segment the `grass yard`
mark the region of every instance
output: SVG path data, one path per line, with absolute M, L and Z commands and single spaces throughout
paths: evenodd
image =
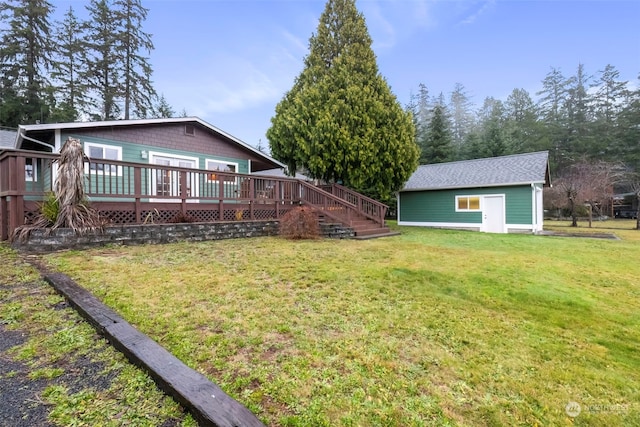
M 41 280 L 38 271 L 22 261 L 4 242 L 0 247 L 0 336 L 0 410 L 0 426 L 118 426 L 131 425 L 140 426 L 193 427 L 197 425 L 190 415 L 185 415 L 180 406 L 161 392 L 147 374 L 127 362 L 125 358 L 102 338 L 48 285 Z
M 368 241 L 287 241 L 277 237 L 137 247 L 111 248 L 49 255 L 45 259 L 59 270 L 68 274 L 189 365 L 201 371 L 272 426 L 573 425 L 640 425 L 640 231 L 614 230 L 621 240 L 490 234 L 402 227 L 402 236 Z M 569 402 L 577 402 L 582 410 L 572 419 L 564 410 Z

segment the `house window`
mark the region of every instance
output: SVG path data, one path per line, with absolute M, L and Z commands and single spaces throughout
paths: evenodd
M 36 182 L 37 180 L 37 162 L 32 158 L 26 158 L 25 161 L 25 181 L 30 182 Z
M 85 153 L 90 160 L 89 168 L 85 172 L 115 175 L 121 175 L 122 171 L 122 168 L 115 165 L 100 163 L 100 160 L 111 160 L 122 161 L 122 147 L 91 143 L 86 142 L 85 145 Z
M 221 172 L 236 173 L 238 169 L 238 164 L 236 163 L 216 160 L 206 159 L 206 169 L 210 171 L 215 171 L 208 175 L 208 181 L 218 181 L 218 174 L 215 172 Z M 224 182 L 235 182 L 235 176 L 224 176 Z
M 189 136 L 195 136 L 195 126 L 191 125 L 185 125 L 185 134 Z
M 456 212 L 475 212 L 480 211 L 480 196 L 456 196 Z

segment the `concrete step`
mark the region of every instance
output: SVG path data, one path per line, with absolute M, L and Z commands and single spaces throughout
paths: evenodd
M 356 236 L 376 235 L 377 234 L 385 234 L 390 232 L 390 229 L 387 227 L 369 227 L 371 228 L 361 229 L 354 229 Z
M 402 233 L 395 231 L 389 231 L 389 232 L 377 234 L 361 235 L 356 235 L 353 239 L 360 240 L 366 240 L 378 238 L 388 237 L 400 235 Z

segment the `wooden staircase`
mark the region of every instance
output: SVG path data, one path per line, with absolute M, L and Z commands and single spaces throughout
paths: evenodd
M 383 204 L 337 184 L 320 186 L 314 186 L 308 183 L 300 181 L 302 185 L 301 199 L 303 204 L 313 207 L 318 214 L 320 221 L 327 223 L 332 221 L 337 222 L 353 229 L 356 239 L 369 239 L 397 235 L 401 233 L 391 231 L 386 225 L 384 218 L 388 207 Z

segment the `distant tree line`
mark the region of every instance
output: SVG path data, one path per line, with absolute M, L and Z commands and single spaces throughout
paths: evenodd
M 60 21 L 50 22 L 55 7 L 47 0 L 11 0 L 0 2 L 0 126 L 15 127 L 20 124 L 42 122 L 63 122 L 79 120 L 105 120 L 154 117 L 172 117 L 175 113 L 164 97 L 157 94 L 152 83 L 152 71 L 149 56 L 154 47 L 150 35 L 142 30 L 148 11 L 139 0 L 90 0 L 86 7 L 89 17 L 86 21 L 80 20 L 71 6 Z
M 412 111 L 416 128 L 416 141 L 421 149 L 420 164 L 505 155 L 549 149 L 552 175 L 562 176 L 570 166 L 580 161 L 606 161 L 615 163 L 633 171 L 640 171 L 640 84 L 636 84 L 634 90 L 628 81 L 621 80 L 615 66 L 607 65 L 594 76 L 588 75 L 583 64 L 579 64 L 574 75 L 567 77 L 557 68 L 552 68 L 542 81 L 542 89 L 536 93 L 536 101 L 525 89 L 514 89 L 504 102 L 489 96 L 478 109 L 474 110 L 469 94 L 462 84 L 457 84 L 448 95 L 431 96 L 426 85 L 420 84 L 417 93 L 412 95 L 408 109 Z

